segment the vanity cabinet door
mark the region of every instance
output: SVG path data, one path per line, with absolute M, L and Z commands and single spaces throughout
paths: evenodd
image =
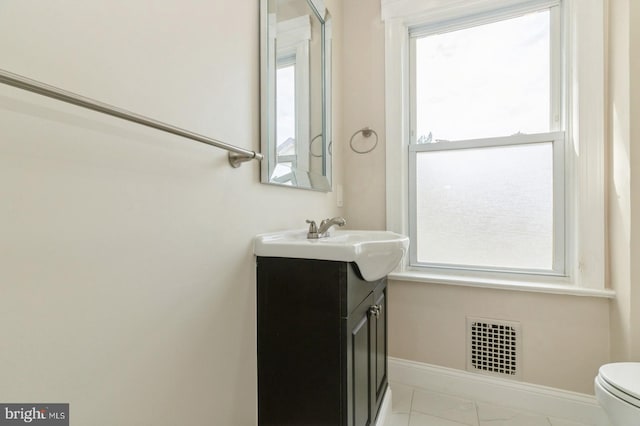
M 343 387 L 342 362 L 344 347 L 342 340 L 341 287 L 345 287 L 346 264 L 334 262 L 299 259 L 267 258 L 259 257 L 258 261 L 257 278 L 257 338 L 258 402 L 258 426 L 343 426 Z
M 388 379 L 387 368 L 387 354 L 388 350 L 387 341 L 387 290 L 386 281 L 374 290 L 374 306 L 377 314 L 371 316 L 370 320 L 374 337 L 372 345 L 372 351 L 371 355 L 372 359 L 372 376 L 373 380 L 372 395 L 372 400 L 375 404 L 372 409 L 374 414 L 378 412 L 387 388 Z
M 372 426 L 375 412 L 372 412 L 372 391 L 373 385 L 371 363 L 371 351 L 374 334 L 374 330 L 372 326 L 370 310 L 374 300 L 372 292 L 350 315 L 347 320 L 347 375 L 347 411 L 348 415 L 347 426 Z
M 257 257 L 257 320 L 258 426 L 373 426 L 387 386 L 386 293 L 386 279 L 370 282 L 363 280 L 354 264 L 318 260 Z

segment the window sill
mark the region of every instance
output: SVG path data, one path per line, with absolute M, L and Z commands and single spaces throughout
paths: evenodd
M 612 299 L 616 297 L 615 291 L 608 289 L 598 289 L 582 288 L 571 285 L 561 284 L 551 284 L 524 282 L 508 280 L 491 279 L 466 277 L 455 277 L 416 271 L 405 271 L 403 272 L 393 272 L 388 275 L 388 279 L 399 281 L 428 283 L 446 285 L 514 291 L 542 293 L 564 295 L 591 297 L 598 297 Z

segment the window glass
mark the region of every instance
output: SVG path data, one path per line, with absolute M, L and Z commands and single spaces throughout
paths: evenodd
M 292 150 L 295 155 L 296 119 L 296 95 L 295 72 L 295 64 L 279 66 L 277 70 L 276 77 L 277 92 L 276 93 L 276 107 L 277 121 L 276 134 L 278 155 L 283 155 Z
M 551 270 L 553 266 L 553 142 L 506 146 L 417 152 L 416 157 L 416 214 L 417 220 L 416 245 L 418 262 L 445 265 L 472 265 L 486 269 L 499 268 Z
M 513 135 L 519 133 L 531 134 L 550 131 L 550 14 L 549 9 L 542 11 L 500 21 L 444 33 L 418 37 L 415 41 L 415 142 L 426 143 L 442 140 L 461 140 Z

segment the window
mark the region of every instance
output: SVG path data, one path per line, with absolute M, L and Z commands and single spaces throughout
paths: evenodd
M 385 23 L 385 76 L 387 229 L 411 235 L 410 257 L 391 277 L 395 279 L 510 288 L 599 295 L 605 291 L 605 204 L 604 200 L 605 118 L 605 0 L 472 0 L 462 1 L 381 0 L 382 17 Z
M 418 27 L 410 29 L 411 115 L 410 175 L 411 261 L 412 266 L 555 274 L 564 274 L 564 135 L 561 131 L 559 110 L 560 94 L 552 89 L 556 67 L 560 31 L 550 24 L 561 20 L 551 17 L 560 11 L 556 5 L 532 12 L 503 16 L 502 11 L 458 21 L 454 25 Z

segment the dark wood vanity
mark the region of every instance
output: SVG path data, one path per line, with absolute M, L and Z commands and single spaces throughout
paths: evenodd
M 386 278 L 370 282 L 362 279 L 355 263 L 333 261 L 271 257 L 257 257 L 258 425 L 263 426 L 307 426 L 374 426 L 387 387 L 387 286 Z

